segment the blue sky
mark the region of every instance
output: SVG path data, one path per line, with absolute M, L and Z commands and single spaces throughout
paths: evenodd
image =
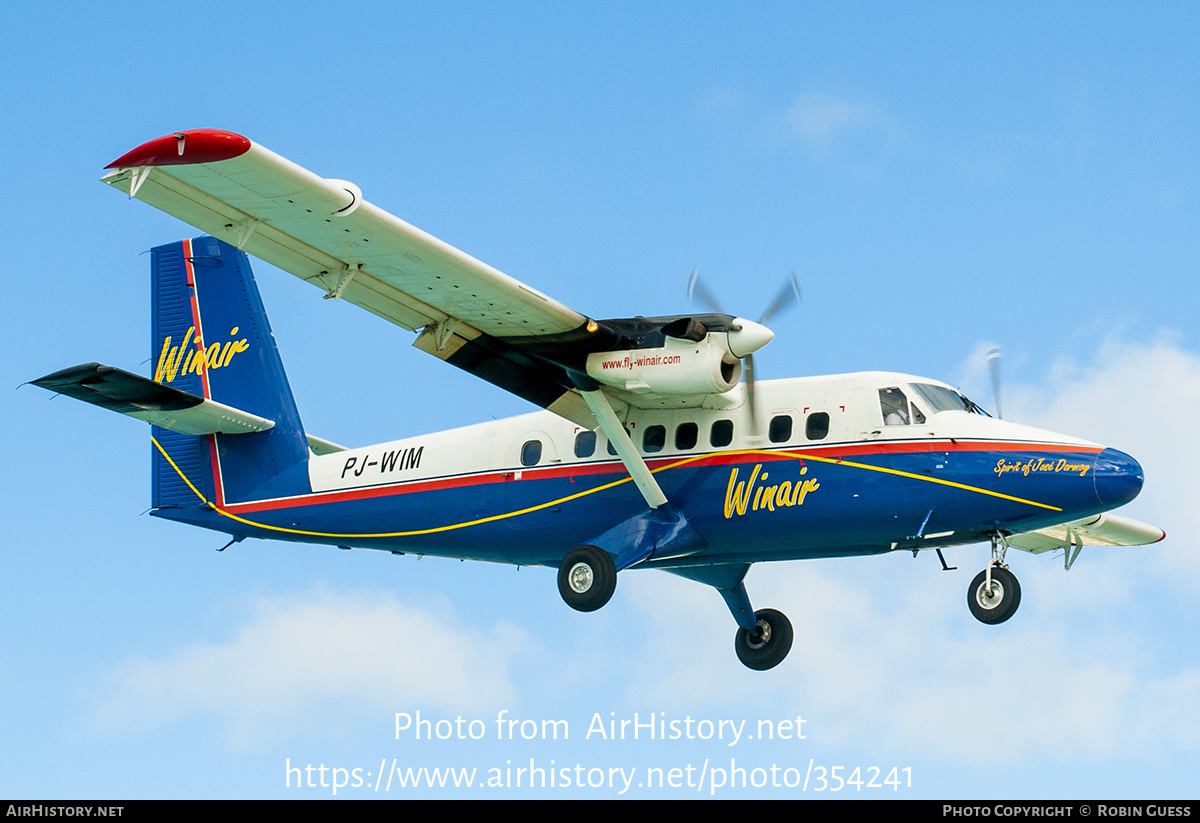
M 778 338 L 755 359 L 767 378 L 885 368 L 940 378 L 987 399 L 980 354 L 993 342 L 1005 348 L 1005 416 L 1127 449 L 1147 468 L 1146 489 L 1124 513 L 1165 527 L 1169 540 L 1148 549 L 1088 550 L 1067 575 L 1058 557 L 1015 557 L 1024 595 L 1020 613 L 1001 628 L 977 625 L 965 611 L 964 588 L 987 557 L 982 545 L 951 551 L 952 574 L 924 555 L 756 566 L 747 581 L 754 602 L 787 611 L 798 633 L 791 657 L 767 675 L 744 671 L 732 656 L 733 624 L 715 592 L 663 574 L 624 574 L 612 604 L 592 616 L 568 611 L 549 571 L 250 541 L 217 555 L 222 537 L 147 517 L 149 442 L 144 426 L 24 386 L 3 404 L 8 454 L 0 473 L 9 530 L 0 562 L 0 795 L 34 797 L 322 797 L 332 790 L 286 788 L 287 764 L 378 771 L 381 761 L 429 767 L 590 769 L 707 768 L 727 768 L 883 767 L 911 767 L 912 789 L 842 789 L 838 797 L 1194 797 L 1200 754 L 1200 654 L 1194 632 L 1198 582 L 1194 410 L 1200 406 L 1200 348 L 1194 331 L 1200 234 L 1200 14 L 1194 4 L 755 4 L 347 4 L 220 4 L 6 5 L 0 12 L 8 191 L 2 210 L 7 282 L 0 310 L 7 387 L 91 359 L 144 371 L 148 353 L 148 248 L 193 234 L 183 225 L 96 182 L 104 165 L 141 142 L 183 128 L 233 129 L 324 176 L 354 180 L 369 200 L 585 313 L 600 317 L 681 313 L 686 272 L 696 265 L 733 311 L 755 317 L 793 269 L 805 290 L 802 307 L 772 323 Z M 527 405 L 410 348 L 411 335 L 259 263 L 255 268 L 307 430 L 355 446 L 528 411 Z M 586 736 L 591 720 L 633 717 L 756 724 L 804 717 L 804 740 L 607 741 Z M 485 740 L 396 740 L 396 712 L 482 721 Z M 495 740 L 497 715 L 569 722 L 569 741 Z M 769 786 L 716 790 L 720 797 L 803 796 Z M 637 788 L 625 796 L 692 797 L 696 788 Z M 520 789 L 443 790 L 444 797 L 519 796 Z M 533 796 L 613 796 L 604 788 L 554 788 Z M 407 796 L 347 787 L 338 797 Z

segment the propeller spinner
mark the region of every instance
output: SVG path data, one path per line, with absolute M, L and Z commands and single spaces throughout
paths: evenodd
M 746 377 L 747 399 L 753 433 L 757 434 L 759 429 L 755 403 L 754 381 L 755 377 L 753 354 L 773 339 L 774 333 L 764 324 L 771 318 L 800 301 L 801 293 L 794 271 L 789 276 L 780 290 L 764 311 L 758 322 L 736 318 L 728 337 L 730 353 L 743 360 L 743 369 Z M 689 275 L 687 287 L 688 297 L 701 303 L 715 313 L 723 313 L 719 303 L 702 282 L 697 268 L 693 268 Z

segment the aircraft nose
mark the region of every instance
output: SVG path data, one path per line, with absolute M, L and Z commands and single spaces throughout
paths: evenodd
M 1097 456 L 1093 475 L 1097 498 L 1105 506 L 1116 507 L 1132 501 L 1139 493 L 1143 485 L 1144 475 L 1142 467 L 1132 456 L 1118 450 L 1106 448 Z

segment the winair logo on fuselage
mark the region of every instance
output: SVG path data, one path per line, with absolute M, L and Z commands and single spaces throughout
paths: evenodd
M 748 480 L 738 481 L 739 469 L 735 467 L 731 471 L 724 507 L 724 515 L 727 520 L 735 515 L 743 515 L 750 511 L 771 510 L 802 505 L 809 493 L 820 489 L 817 478 L 807 478 L 794 483 L 787 480 L 775 485 L 766 485 L 770 473 L 762 471 L 762 464 L 756 464 L 751 472 Z M 801 467 L 800 475 L 807 474 L 807 467 Z
M 248 350 L 250 346 L 245 338 L 214 343 L 205 348 L 195 329 L 194 325 L 188 329 L 180 345 L 171 346 L 172 336 L 165 337 L 155 372 L 155 382 L 171 383 L 178 375 L 200 374 L 206 369 L 215 369 L 227 366 L 236 354 Z M 230 337 L 235 336 L 240 328 L 235 326 L 230 332 Z

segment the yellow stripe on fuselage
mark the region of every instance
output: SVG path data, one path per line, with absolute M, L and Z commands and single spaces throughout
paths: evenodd
M 153 444 L 201 502 L 223 516 L 252 527 L 294 535 L 343 539 L 370 539 L 418 536 L 445 532 L 519 516 L 552 507 L 610 489 L 632 481 L 629 476 L 600 486 L 533 506 L 509 512 L 458 523 L 418 530 L 358 534 L 321 532 L 277 526 L 246 519 L 208 501 L 184 473 L 157 440 L 152 437 Z M 803 453 L 761 450 L 737 450 L 693 455 L 650 470 L 655 473 L 677 468 L 717 456 L 765 456 L 774 459 L 786 458 L 811 461 L 883 473 L 920 481 L 933 483 L 1028 505 L 1052 511 L 1063 511 L 1059 507 L 960 483 L 867 464 Z

